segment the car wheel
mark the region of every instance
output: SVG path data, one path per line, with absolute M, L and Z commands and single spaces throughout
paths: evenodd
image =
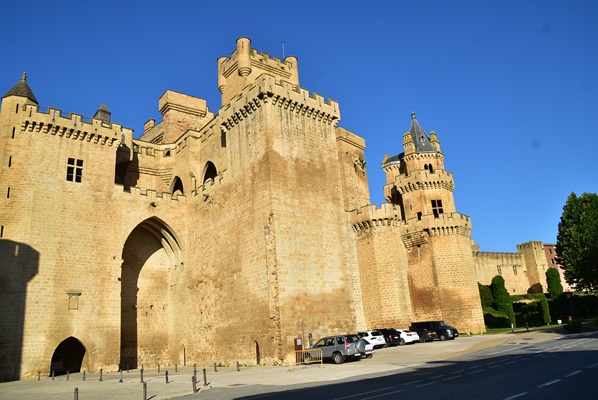
M 373 353 L 369 353 L 371 354 L 366 355 L 366 358 L 372 358 L 373 357 Z
M 335 364 L 341 364 L 344 362 L 344 358 L 342 354 L 337 352 L 333 354 L 332 359 Z
M 402 337 L 399 342 L 399 346 L 404 346 L 406 343 L 404 339 Z
M 439 340 L 444 341 L 448 338 L 444 335 L 440 335 L 439 338 Z

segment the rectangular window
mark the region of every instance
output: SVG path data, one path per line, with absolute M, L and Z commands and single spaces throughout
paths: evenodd
M 440 200 L 433 200 L 431 201 L 432 205 L 432 210 L 435 218 L 438 218 L 440 214 L 443 214 L 442 201 Z
M 514 275 L 517 275 L 517 266 L 513 266 L 513 271 Z
M 502 275 L 502 270 L 501 266 L 497 266 L 497 269 L 498 275 Z
M 68 158 L 67 173 L 66 177 L 67 181 L 72 181 L 80 183 L 82 178 L 83 160 L 71 158 Z

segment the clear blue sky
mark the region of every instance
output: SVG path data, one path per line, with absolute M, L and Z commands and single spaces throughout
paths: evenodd
M 515 245 L 532 239 L 554 244 L 563 205 L 570 193 L 598 192 L 598 177 L 595 160 L 598 140 L 598 1 L 373 1 L 369 2 L 325 1 L 151 1 L 5 1 L 0 9 L 0 92 L 6 93 L 26 70 L 29 83 L 42 108 L 50 106 L 91 117 L 102 103 L 112 112 L 112 120 L 142 133 L 143 123 L 152 118 L 159 119 L 157 100 L 167 88 L 206 99 L 215 114 L 221 106 L 217 83 L 217 58 L 233 53 L 237 37 L 250 37 L 253 47 L 274 56 L 288 55 L 298 56 L 300 86 L 339 102 L 341 111 L 341 126 L 367 139 L 366 157 L 372 204 L 383 203 L 384 174 L 379 167 L 384 155 L 402 152 L 402 134 L 409 129 L 412 109 L 425 131 L 436 130 L 445 156 L 445 168 L 454 174 L 456 210 L 472 217 L 475 241 L 483 251 L 516 251 Z

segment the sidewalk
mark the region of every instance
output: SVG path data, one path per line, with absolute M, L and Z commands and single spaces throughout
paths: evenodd
M 549 331 L 522 332 L 477 336 L 462 336 L 453 341 L 416 344 L 377 350 L 373 358 L 339 365 L 324 364 L 322 368 L 318 365 L 265 367 L 261 366 L 243 367 L 238 371 L 236 367 L 218 367 L 216 373 L 213 367 L 197 367 L 197 382 L 196 387 L 200 393 L 216 387 L 262 384 L 273 385 L 288 385 L 310 382 L 328 382 L 345 378 L 378 373 L 387 373 L 411 368 L 432 361 L 446 360 L 486 348 L 504 345 L 520 345 L 554 339 L 562 335 Z M 40 380 L 32 379 L 13 382 L 0 383 L 0 400 L 37 400 L 41 398 L 45 400 L 66 400 L 75 398 L 75 388 L 78 388 L 78 400 L 133 399 L 143 399 L 143 388 L 139 369 L 122 373 L 123 381 L 119 383 L 120 373 L 103 373 L 103 382 L 99 382 L 99 374 L 86 374 L 84 382 L 82 373 L 70 374 L 68 382 L 66 376 L 60 376 L 53 379 L 42 376 Z M 144 379 L 146 383 L 147 399 L 162 400 L 192 394 L 193 366 L 181 367 L 175 374 L 174 367 L 161 368 L 160 374 L 156 368 L 144 370 Z M 169 384 L 166 383 L 165 370 L 169 371 Z M 205 368 L 207 384 L 204 386 L 203 368 Z

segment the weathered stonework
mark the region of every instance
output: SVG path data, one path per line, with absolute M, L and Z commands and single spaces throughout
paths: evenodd
M 59 109 L 41 110 L 24 77 L 2 100 L 0 115 L 0 174 L 1 264 L 0 321 L 5 328 L 0 335 L 0 380 L 48 374 L 51 369 L 96 371 L 159 364 L 278 364 L 286 362 L 295 338 L 390 326 L 403 328 L 416 319 L 445 319 L 464 331 L 484 329 L 468 217 L 456 212 L 452 192 L 454 188 L 452 175 L 445 170 L 438 140 L 432 131 L 424 149 L 415 141 L 424 137 L 404 136 L 404 154 L 384 161 L 387 203 L 378 208 L 369 204 L 364 139 L 337 125 L 340 118 L 339 104 L 300 88 L 296 57 L 279 60 L 251 48 L 249 39 L 241 38 L 233 55 L 218 60 L 222 106 L 216 115 L 208 110 L 205 100 L 167 90 L 158 103 L 164 121 L 147 121 L 142 135 L 134 140 L 132 130 L 110 121 L 111 114 L 104 105 L 88 122 L 79 114 L 63 115 Z

